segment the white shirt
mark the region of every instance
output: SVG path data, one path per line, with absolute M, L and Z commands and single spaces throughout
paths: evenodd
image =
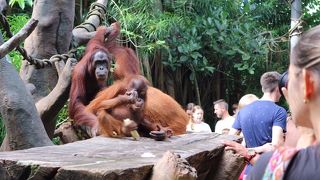
M 210 127 L 207 123 L 201 122 L 200 124 L 190 123 L 187 125 L 187 132 L 197 132 L 195 133 L 202 132 L 212 132 Z
M 227 117 L 227 118 L 222 120 L 222 119 L 217 122 L 215 128 L 215 132 L 221 134 L 222 134 L 224 129 L 228 129 L 229 130 L 231 129 L 233 124 L 235 120 L 235 118 L 231 116 Z

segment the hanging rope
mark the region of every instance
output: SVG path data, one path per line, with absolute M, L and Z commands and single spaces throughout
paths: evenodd
M 299 34 L 302 34 L 302 26 L 303 20 L 302 22 L 301 18 L 300 18 L 296 20 L 290 20 L 296 22 L 294 26 L 290 29 L 289 28 L 288 34 L 289 32 L 289 37 L 301 35 Z

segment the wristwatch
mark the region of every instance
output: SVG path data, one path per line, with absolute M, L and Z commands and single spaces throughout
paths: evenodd
M 250 162 L 257 154 L 257 152 L 253 149 L 247 149 L 248 158 L 247 156 L 245 159 L 248 163 L 250 163 Z

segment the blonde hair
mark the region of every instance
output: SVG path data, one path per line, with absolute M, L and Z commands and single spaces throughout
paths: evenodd
M 192 110 L 192 114 L 195 113 L 196 109 L 197 110 L 203 111 L 201 112 L 204 113 L 204 110 L 200 107 L 202 106 L 196 105 L 195 105 Z M 193 114 L 191 118 L 192 122 L 194 122 L 193 119 Z M 204 121 L 203 118 L 202 121 Z
M 243 96 L 242 96 L 240 100 L 239 101 L 238 108 L 239 110 L 247 105 L 248 105 L 255 101 L 259 99 L 256 95 L 252 94 L 247 94 Z

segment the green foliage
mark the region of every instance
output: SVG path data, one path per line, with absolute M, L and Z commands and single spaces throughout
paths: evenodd
M 3 120 L 1 116 L 1 113 L 0 116 L 0 142 L 1 144 L 5 136 L 6 132 L 5 126 L 3 122 Z
M 61 110 L 59 112 L 56 118 L 56 127 L 59 127 L 60 125 L 68 120 L 68 107 L 66 103 Z
M 141 51 L 151 56 L 157 50 L 162 50 L 163 57 L 162 62 L 165 66 L 175 72 L 179 68 L 185 68 L 189 69 L 191 73 L 189 77 L 192 81 L 198 76 L 206 76 L 210 77 L 216 71 L 233 76 L 235 70 L 239 71 L 244 79 L 242 85 L 247 84 L 247 80 L 252 80 L 249 77 L 255 74 L 260 74 L 265 70 L 266 58 L 269 52 L 270 43 L 273 42 L 272 31 L 268 35 L 261 33 L 267 31 L 265 27 L 261 26 L 255 14 L 251 13 L 254 5 L 243 5 L 242 1 L 220 1 L 216 0 L 200 1 L 183 0 L 173 1 L 162 1 L 162 4 L 155 0 L 151 1 L 140 0 L 142 1 L 112 1 L 110 14 L 124 25 L 123 32 L 134 45 Z M 153 45 L 159 40 L 164 43 L 158 46 Z M 267 3 L 266 7 L 272 6 Z M 259 3 L 259 8 L 263 8 Z
M 9 4 L 11 7 L 15 5 L 16 4 L 18 4 L 21 9 L 24 9 L 27 4 L 28 6 L 32 7 L 33 1 L 31 0 L 10 0 L 9 3 Z
M 56 123 L 56 128 L 57 128 L 63 123 L 65 122 L 69 119 L 68 110 L 67 102 L 59 112 L 57 116 L 55 121 Z M 59 145 L 61 141 L 60 142 L 60 137 L 56 137 L 52 139 L 52 141 L 55 145 Z
M 11 32 L 14 34 L 16 34 L 27 22 L 30 18 L 31 17 L 27 14 L 15 14 L 7 16 L 7 19 L 9 23 Z
M 17 71 L 19 71 L 21 67 L 22 62 L 22 58 L 23 58 L 21 54 L 20 53 L 16 51 L 13 51 L 9 53 L 9 56 L 11 60 L 11 62 L 15 67 Z
M 11 15 L 7 16 L 7 19 L 10 26 L 10 31 L 13 33 L 11 34 L 16 34 L 27 22 L 30 18 L 27 14 L 21 14 L 17 15 Z M 21 54 L 16 51 L 11 51 L 9 54 L 11 61 L 15 66 L 16 69 L 19 70 L 20 70 L 21 65 L 23 57 L 22 58 Z M 6 33 L 4 33 L 4 39 L 7 40 L 8 38 Z
M 112 19 L 120 22 L 122 26 L 122 41 L 127 45 L 135 47 L 142 60 L 148 59 L 152 72 L 153 84 L 162 88 L 159 82 L 168 77 L 157 78 L 161 76 L 167 76 L 166 72 L 170 72 L 170 78 L 174 79 L 175 98 L 182 104 L 189 102 L 198 102 L 200 98 L 201 104 L 211 117 L 206 119 L 213 119 L 212 102 L 217 99 L 224 98 L 231 104 L 237 102 L 243 94 L 252 93 L 261 96 L 261 90 L 259 81 L 260 77 L 264 72 L 274 70 L 282 73 L 287 69 L 289 61 L 289 38 L 288 31 L 290 27 L 290 5 L 287 1 L 269 0 L 254 0 L 250 1 L 230 0 L 207 0 L 203 1 L 183 0 L 141 0 L 137 1 L 127 0 L 111 0 L 108 12 Z M 320 22 L 320 15 L 315 17 L 320 11 L 309 12 L 305 10 L 307 6 L 314 9 L 317 4 L 315 0 L 303 1 L 303 18 L 308 26 L 313 26 Z M 164 65 L 163 69 L 156 67 L 160 59 Z

